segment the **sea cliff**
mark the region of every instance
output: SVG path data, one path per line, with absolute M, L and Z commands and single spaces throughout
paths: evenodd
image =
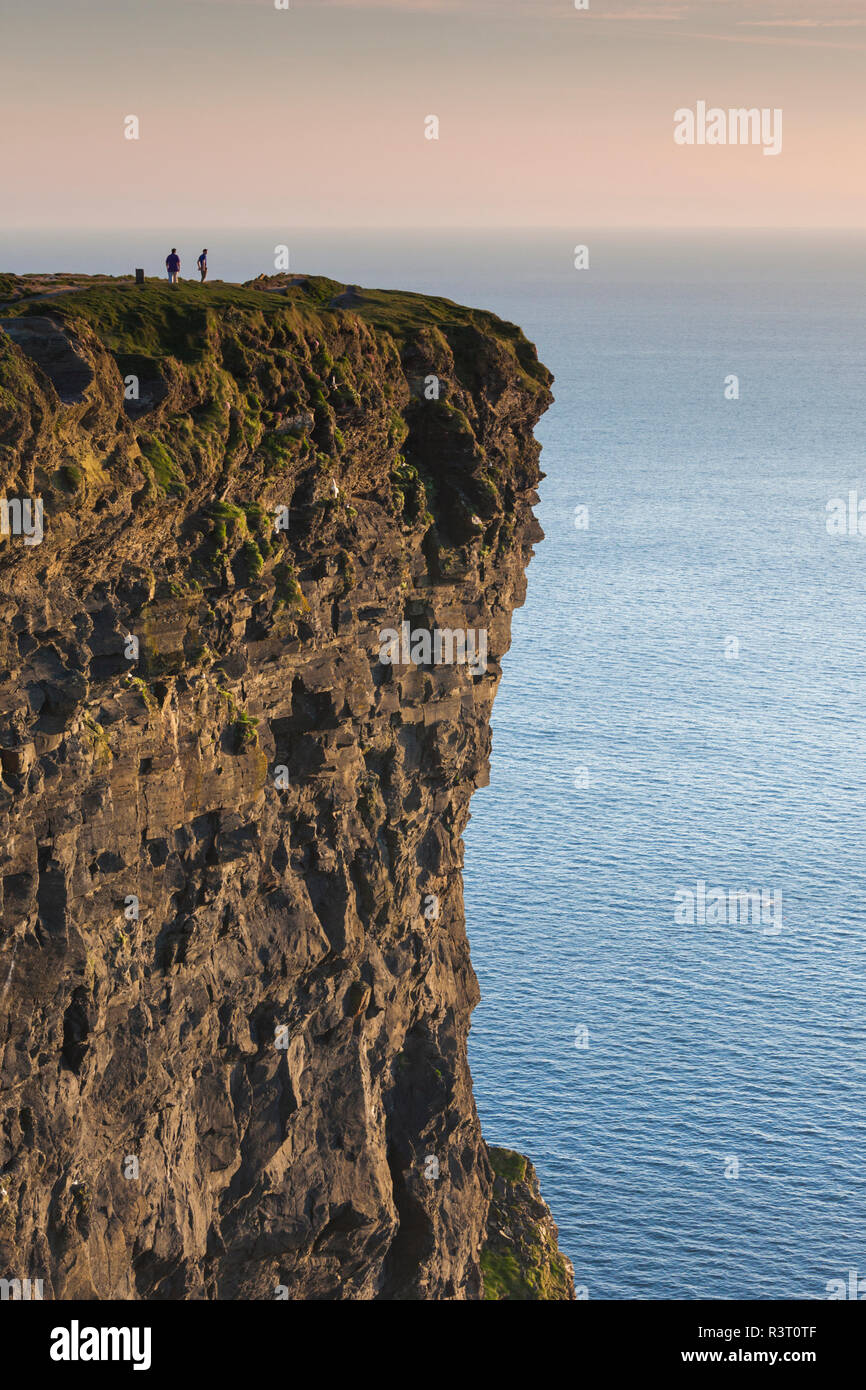
M 526 1160 L 510 1154 L 495 1171 L 476 1114 L 466 1054 L 471 1011 L 479 998 L 463 921 L 462 838 L 473 790 L 488 780 L 491 709 L 538 526 L 530 512 L 540 474 L 533 427 L 551 400 L 549 374 L 520 330 L 489 315 L 425 296 L 353 289 L 319 277 L 262 277 L 244 286 L 181 286 L 79 277 L 0 277 L 0 494 L 7 502 L 0 545 L 0 1275 L 44 1280 L 46 1299 L 473 1299 L 574 1297 L 570 1271 Z M 485 635 L 483 660 L 382 658 L 384 631 L 401 634 Z

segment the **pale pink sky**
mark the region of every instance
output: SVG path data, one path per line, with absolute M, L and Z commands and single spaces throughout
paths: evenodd
M 293 0 L 290 11 L 277 11 L 272 0 L 40 0 L 5 0 L 0 25 L 0 142 L 5 193 L 2 225 L 13 226 L 487 226 L 866 226 L 863 149 L 866 6 L 861 0 L 591 0 L 588 13 L 565 0 Z M 673 140 L 673 112 L 703 99 L 711 105 L 783 108 L 783 151 L 774 159 L 751 147 L 678 147 Z M 442 122 L 439 142 L 424 139 L 424 118 L 433 113 Z M 124 116 L 139 116 L 141 139 L 123 139 Z

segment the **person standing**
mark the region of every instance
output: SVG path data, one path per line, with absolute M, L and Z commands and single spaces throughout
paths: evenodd
M 201 279 L 201 283 L 205 283 L 207 276 L 207 248 L 205 248 L 200 255 L 197 263 Z
M 176 286 L 178 282 L 179 272 L 181 267 L 181 263 L 176 248 L 172 248 L 170 253 L 166 260 L 166 267 L 170 284 Z

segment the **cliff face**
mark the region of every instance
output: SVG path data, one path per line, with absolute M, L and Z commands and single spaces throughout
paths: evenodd
M 529 512 L 539 474 L 532 428 L 550 400 L 549 375 L 517 328 L 441 300 L 354 290 L 323 280 L 261 279 L 244 287 L 88 282 L 31 303 L 27 293 L 68 289 L 6 277 L 0 320 L 0 491 L 9 504 L 0 549 L 0 881 L 0 1275 L 44 1279 L 46 1298 L 479 1298 L 494 1177 L 473 1101 L 465 1044 L 477 990 L 464 929 L 461 838 L 473 789 L 487 780 L 490 710 L 537 526 Z M 436 629 L 475 660 L 434 662 L 424 646 Z M 505 1209 L 496 1212 L 496 1258 L 508 1236 Z M 554 1290 L 524 1296 L 569 1297 L 568 1277 Z M 9 499 L 31 499 L 29 525 Z

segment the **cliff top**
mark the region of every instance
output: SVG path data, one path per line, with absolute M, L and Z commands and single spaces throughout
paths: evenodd
M 551 376 L 520 329 L 487 311 L 461 307 L 446 299 L 405 292 L 361 289 L 318 276 L 262 276 L 243 285 L 183 283 L 58 274 L 0 277 L 0 485 L 8 496 L 38 497 L 52 541 L 52 561 L 88 575 L 115 526 L 125 533 L 116 542 L 135 572 L 172 566 L 210 592 L 234 583 L 279 583 L 281 598 L 303 602 L 289 571 L 320 550 L 344 558 L 391 525 L 427 532 L 430 564 L 440 579 L 454 578 L 499 542 L 500 521 L 513 512 L 515 497 L 538 484 L 538 447 L 532 427 L 551 401 Z M 48 549 L 8 546 L 9 563 L 41 565 Z M 127 521 L 137 513 L 148 517 L 148 545 Z M 267 534 L 280 521 L 280 558 Z
M 162 279 L 150 278 L 138 286 L 132 276 L 114 277 L 64 273 L 16 275 L 0 272 L 0 315 L 48 315 L 68 320 L 85 320 L 112 353 L 172 356 L 185 363 L 204 359 L 212 320 L 238 314 L 290 320 L 295 326 L 323 325 L 349 310 L 378 331 L 389 333 L 401 349 L 421 331 L 439 330 L 458 359 L 477 333 L 493 338 L 509 352 L 524 384 L 531 390 L 548 388 L 551 377 L 520 328 L 489 311 L 465 307 L 441 297 L 402 291 L 363 288 L 347 285 L 323 276 L 290 274 L 261 275 L 242 284 L 215 280 L 203 285 L 187 280 L 173 287 Z

